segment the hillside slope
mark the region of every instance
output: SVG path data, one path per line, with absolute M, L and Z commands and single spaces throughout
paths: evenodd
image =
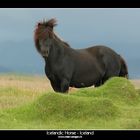
M 3 129 L 140 129 L 140 120 L 139 122 L 140 115 L 140 94 L 139 90 L 135 90 L 134 86 L 127 80 L 128 79 L 115 77 L 109 80 L 102 86 L 98 88 L 85 88 L 76 90 L 68 94 L 63 94 L 55 93 L 52 91 L 31 91 L 31 89 L 23 90 L 24 89 L 19 89 L 15 87 L 7 88 L 0 88 L 0 99 L 3 103 L 0 104 L 0 106 L 7 104 L 9 104 L 8 107 L 2 108 L 1 106 L 0 113 L 0 128 Z M 15 101 L 15 105 L 11 104 L 11 108 L 9 102 L 12 100 Z M 16 100 L 20 99 L 20 102 L 23 101 L 21 104 Z M 29 79 L 24 79 L 28 81 Z M 31 96 L 35 96 L 37 94 L 34 98 Z

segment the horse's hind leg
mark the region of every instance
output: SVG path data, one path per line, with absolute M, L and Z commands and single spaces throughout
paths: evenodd
M 102 80 L 101 80 L 94 85 L 96 87 L 98 87 L 102 85 Z

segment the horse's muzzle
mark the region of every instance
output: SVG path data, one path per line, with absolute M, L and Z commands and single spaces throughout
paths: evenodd
M 43 50 L 45 51 L 41 51 L 41 55 L 44 57 L 48 57 L 49 53 L 49 51 L 47 50 Z

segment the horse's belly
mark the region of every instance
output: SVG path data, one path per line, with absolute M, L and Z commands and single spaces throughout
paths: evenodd
M 95 85 L 93 83 L 89 84 L 88 82 L 88 84 L 86 83 L 80 82 L 82 83 L 74 83 L 70 84 L 70 87 L 80 88 L 85 87 L 89 87 Z
M 87 87 L 95 85 L 99 80 L 99 76 L 91 76 L 91 75 L 88 77 L 82 76 L 84 77 L 80 76 L 79 78 L 77 77 L 73 78 L 70 83 L 70 86 L 73 87 L 79 88 L 83 87 Z
M 90 61 L 88 61 L 89 59 L 87 61 L 83 61 L 79 63 L 77 63 L 77 65 L 75 67 L 72 77 L 70 84 L 70 86 L 77 87 L 77 88 L 80 87 L 78 88 L 83 87 L 88 87 L 94 85 L 98 83 L 102 77 L 104 73 L 104 69 L 97 63 L 93 63 L 96 61 L 94 59 L 90 59 Z

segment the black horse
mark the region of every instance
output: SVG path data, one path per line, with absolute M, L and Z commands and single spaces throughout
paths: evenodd
M 84 87 L 88 87 L 93 85 L 97 87 L 101 85 L 107 80 L 111 77 L 116 76 L 120 76 L 128 78 L 128 71 L 126 63 L 124 59 L 119 55 L 111 49 L 105 46 L 98 45 L 93 47 L 91 47 L 84 49 L 74 49 L 69 46 L 69 44 L 63 41 L 54 33 L 53 28 L 56 24 L 56 20 L 54 19 L 50 19 L 52 20 L 45 21 L 38 23 L 37 27 L 36 27 L 34 36 L 35 44 L 36 47 L 39 53 L 41 54 L 45 61 L 45 71 L 46 75 L 50 81 L 54 91 L 59 92 L 67 92 L 69 88 L 70 87 L 74 87 L 79 88 Z

